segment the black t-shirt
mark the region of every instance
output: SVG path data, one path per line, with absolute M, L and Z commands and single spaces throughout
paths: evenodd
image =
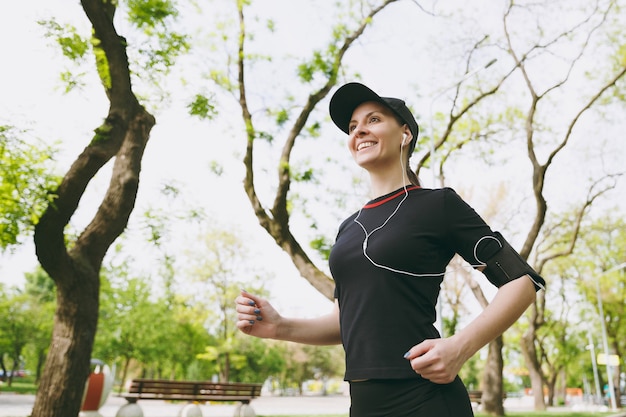
M 478 214 L 451 189 L 424 189 L 413 186 L 374 199 L 341 224 L 328 262 L 336 285 L 335 293 L 340 309 L 341 335 L 346 354 L 346 380 L 379 378 L 384 379 L 411 378 L 418 377 L 403 356 L 410 348 L 426 339 L 440 337 L 434 325 L 436 317 L 435 306 L 446 267 L 456 252 L 473 266 L 482 265 L 500 246 L 491 238 L 494 233 Z M 505 283 L 493 283 L 499 286 Z

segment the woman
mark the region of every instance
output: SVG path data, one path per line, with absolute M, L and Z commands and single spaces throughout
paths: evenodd
M 409 158 L 417 141 L 418 125 L 403 100 L 379 96 L 361 83 L 349 83 L 338 89 L 330 101 L 330 115 L 335 124 L 348 135 L 348 147 L 356 163 L 369 173 L 374 198 L 341 224 L 329 260 L 330 269 L 336 285 L 334 307 L 329 314 L 311 319 L 285 318 L 266 300 L 243 291 L 237 299 L 238 329 L 253 336 L 319 345 L 343 343 L 346 355 L 346 379 L 350 384 L 351 405 L 350 415 L 355 417 L 410 416 L 464 417 L 473 415 L 467 391 L 457 375 L 463 364 L 482 347 L 503 332 L 517 320 L 534 299 L 536 290 L 544 288 L 545 282 L 511 247 L 498 232 L 493 232 L 477 214 L 451 189 L 423 189 L 409 166 Z M 491 304 L 466 327 L 452 336 L 441 338 L 433 324 L 436 318 L 435 305 L 447 265 L 456 252 L 499 288 Z

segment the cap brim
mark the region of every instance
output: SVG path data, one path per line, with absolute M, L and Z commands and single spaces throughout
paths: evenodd
M 374 101 L 382 103 L 386 105 L 384 99 L 363 84 L 352 82 L 344 85 L 337 90 L 330 100 L 329 111 L 332 121 L 344 132 L 349 134 L 349 124 L 354 110 L 362 103 L 369 101 Z

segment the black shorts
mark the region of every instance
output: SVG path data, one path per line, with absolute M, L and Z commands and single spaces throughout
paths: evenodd
M 350 417 L 474 417 L 473 411 L 466 388 L 458 376 L 451 384 L 436 384 L 424 379 L 372 380 L 350 383 L 350 392 L 351 398 Z

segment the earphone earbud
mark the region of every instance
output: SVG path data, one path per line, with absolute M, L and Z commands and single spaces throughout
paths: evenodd
M 402 144 L 405 145 L 407 144 L 407 140 L 408 136 L 405 132 L 403 135 L 403 140 Z

